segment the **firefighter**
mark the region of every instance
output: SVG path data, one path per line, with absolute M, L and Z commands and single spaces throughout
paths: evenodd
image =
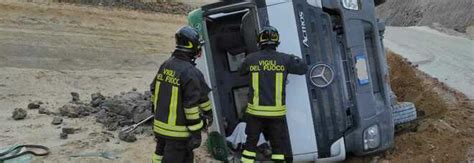
M 307 69 L 307 65 L 299 57 L 275 51 L 279 43 L 279 34 L 276 28 L 272 27 L 264 27 L 258 35 L 257 42 L 260 50 L 254 53 L 249 54 L 243 62 L 240 71 L 241 75 L 248 76 L 250 83 L 249 95 L 248 99 L 249 103 L 246 112 L 246 118 L 247 126 L 245 131 L 247 138 L 242 155 L 241 162 L 254 162 L 256 155 L 257 143 L 262 132 L 266 139 L 270 141 L 272 152 L 271 159 L 275 162 L 291 162 L 291 156 L 289 146 L 289 138 L 285 118 L 286 114 L 285 97 L 285 85 L 288 73 L 301 75 L 306 73 Z
M 203 43 L 200 39 L 198 31 L 193 28 L 188 26 L 184 26 L 177 31 L 175 35 L 176 43 L 176 48 L 172 54 L 172 56 L 161 65 L 157 74 L 151 85 L 153 111 L 155 115 L 153 128 L 157 142 L 156 149 L 152 157 L 153 163 L 188 163 L 193 162 L 193 150 L 201 145 L 201 129 L 206 128 L 212 121 L 212 115 L 211 104 L 208 97 L 210 89 L 204 80 L 203 74 L 196 68 L 194 62 L 201 54 L 201 47 Z

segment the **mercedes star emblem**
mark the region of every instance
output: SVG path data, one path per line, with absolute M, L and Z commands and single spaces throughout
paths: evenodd
M 313 85 L 314 85 L 317 87 L 322 88 L 327 86 L 332 83 L 332 82 L 334 78 L 334 71 L 329 65 L 325 64 L 318 64 L 314 66 L 313 66 L 310 72 L 310 79 Z

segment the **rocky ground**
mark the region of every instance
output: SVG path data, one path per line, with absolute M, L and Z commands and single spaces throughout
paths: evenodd
M 186 22 L 183 16 L 154 13 L 146 13 L 120 9 L 108 9 L 62 4 L 43 4 L 8 2 L 1 1 L 0 6 L 0 103 L 2 113 L 0 115 L 0 147 L 16 144 L 41 144 L 50 147 L 52 154 L 43 158 L 35 158 L 37 162 L 117 162 L 117 160 L 108 160 L 101 158 L 70 157 L 71 155 L 89 152 L 109 152 L 120 158 L 118 162 L 146 162 L 150 160 L 153 149 L 153 137 L 145 134 L 137 135 L 138 141 L 134 143 L 127 143 L 119 140 L 117 131 L 110 131 L 99 122 L 94 115 L 77 118 L 57 115 L 63 119 L 62 124 L 56 125 L 51 124 L 56 115 L 39 114 L 39 109 L 28 109 L 29 103 L 38 100 L 44 103 L 40 106 L 52 112 L 60 113 L 64 105 L 76 105 L 69 103 L 72 99 L 71 92 L 77 92 L 82 102 L 91 103 L 91 94 L 99 92 L 104 96 L 112 97 L 131 90 L 135 88 L 142 93 L 148 89 L 149 83 L 155 74 L 158 64 L 168 57 L 174 46 L 173 37 L 174 31 Z M 21 108 L 27 112 L 26 118 L 17 121 L 12 118 L 12 113 L 17 108 Z M 68 134 L 67 139 L 60 139 L 63 128 L 72 128 L 74 133 Z
M 389 25 L 394 26 L 433 26 L 437 24 L 448 29 L 453 29 L 464 34 L 469 26 L 474 26 L 474 2 L 471 0 L 453 0 L 449 1 L 443 0 L 387 0 L 387 2 L 377 7 L 377 15 Z
M 111 7 L 118 8 L 122 8 L 126 9 L 137 10 L 145 12 L 158 12 L 162 13 L 181 14 L 185 15 L 191 11 L 193 7 L 187 3 L 170 1 L 134 1 L 112 0 L 54 0 L 54 2 L 65 3 L 80 4 L 84 5 L 101 6 L 109 8 Z M 195 5 L 201 4 L 199 3 L 192 3 Z
M 0 147 L 16 144 L 41 144 L 50 147 L 52 153 L 45 157 L 34 157 L 34 162 L 150 162 L 154 141 L 148 128 L 142 128 L 134 135 L 137 140 L 131 143 L 120 140 L 134 141 L 134 137 L 118 135 L 118 129 L 147 116 L 146 101 L 148 97 L 145 93 L 158 65 L 167 58 L 174 46 L 173 35 L 176 29 L 185 23 L 185 16 L 159 13 L 144 12 L 122 9 L 65 4 L 47 3 L 28 3 L 12 1 L 0 1 L 0 110 Z M 360 158 L 350 157 L 350 162 L 404 162 L 409 159 L 418 162 L 456 162 L 474 159 L 473 138 L 474 128 L 473 124 L 474 112 L 472 101 L 466 100 L 462 94 L 449 88 L 416 69 L 405 60 L 395 55 L 388 55 L 391 66 L 391 80 L 395 91 L 401 100 L 415 102 L 418 106 L 420 119 L 398 129 L 395 148 L 382 154 Z M 109 160 L 101 157 L 87 157 L 83 155 L 91 152 L 108 156 Z M 199 149 L 198 158 L 206 157 L 203 149 Z

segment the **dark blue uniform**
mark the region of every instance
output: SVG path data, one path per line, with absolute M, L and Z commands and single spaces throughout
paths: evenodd
M 246 112 L 247 116 L 246 118 L 247 126 L 246 128 L 247 140 L 244 148 L 242 162 L 252 162 L 256 156 L 256 147 L 260 133 L 263 133 L 266 138 L 270 140 L 272 151 L 272 160 L 277 161 L 283 161 L 288 153 L 286 148 L 288 139 L 288 133 L 285 120 L 286 110 L 286 94 L 285 92 L 288 73 L 301 75 L 306 73 L 307 69 L 307 65 L 298 57 L 275 51 L 273 48 L 264 48 L 263 50 L 250 54 L 244 61 L 240 70 L 241 75 L 247 75 L 250 81 L 249 101 Z
M 155 154 L 153 160 L 158 163 L 161 159 L 164 163 L 169 162 L 177 163 L 186 162 L 192 162 L 193 156 L 192 151 L 192 147 L 189 148 L 190 138 L 197 137 L 200 141 L 200 132 L 203 127 L 203 121 L 200 112 L 207 112 L 208 115 L 211 110 L 211 104 L 208 97 L 210 89 L 205 82 L 202 74 L 194 65 L 191 58 L 185 52 L 175 51 L 171 57 L 161 65 L 159 70 L 151 86 L 153 109 L 155 114 L 154 125 L 154 131 L 157 138 L 157 144 Z

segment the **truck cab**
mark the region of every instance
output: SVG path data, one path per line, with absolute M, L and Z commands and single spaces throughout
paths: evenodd
M 258 50 L 255 37 L 263 26 L 272 26 L 278 29 L 281 43 L 277 49 L 278 51 L 294 55 L 303 59 L 310 70 L 304 75 L 289 75 L 287 83 L 287 120 L 292 155 L 294 161 L 340 161 L 345 159 L 347 153 L 362 155 L 383 151 L 393 146 L 394 140 L 394 123 L 392 119 L 392 103 L 391 92 L 388 82 L 388 71 L 382 39 L 384 27 L 383 23 L 379 23 L 375 16 L 375 0 L 249 0 L 245 1 L 231 0 L 206 5 L 190 13 L 188 17 L 189 24 L 200 31 L 205 42 L 202 57 L 196 60 L 197 66 L 203 73 L 212 90 L 210 95 L 214 108 L 214 130 L 226 136 L 230 135 L 241 119 L 246 109 L 249 84 L 245 76 L 239 76 L 238 69 L 243 59 L 249 54 Z

